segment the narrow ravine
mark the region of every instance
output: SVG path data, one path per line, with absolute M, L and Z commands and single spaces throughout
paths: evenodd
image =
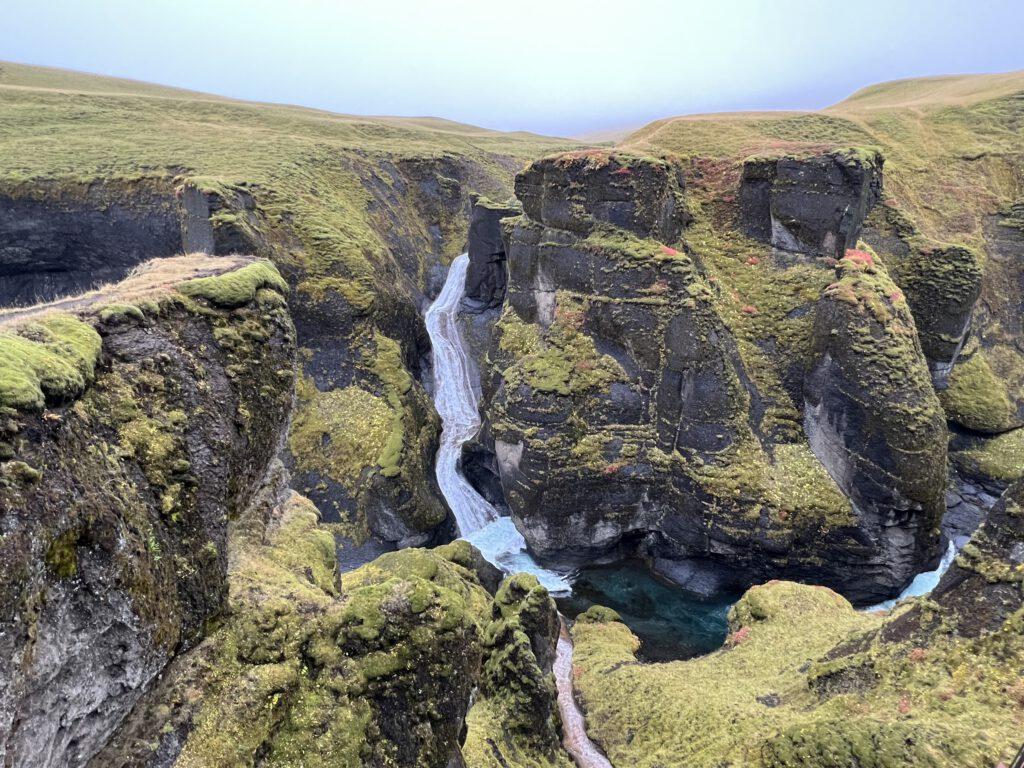
M 472 487 L 461 472 L 460 459 L 463 444 L 475 436 L 481 427 L 476 391 L 472 378 L 472 370 L 457 323 L 469 259 L 468 254 L 462 254 L 452 262 L 443 290 L 426 312 L 425 323 L 433 348 L 435 406 L 441 418 L 443 427 L 435 468 L 438 484 L 456 520 L 460 536 L 475 545 L 488 561 L 508 572 L 530 572 L 553 594 L 568 593 L 572 588 L 563 576 L 538 565 L 528 553 L 525 541 L 510 518 L 500 516 L 497 510 Z
M 569 583 L 562 575 L 540 567 L 528 553 L 525 541 L 510 518 L 500 516 L 495 508 L 474 489 L 462 474 L 460 463 L 462 445 L 477 433 L 481 426 L 476 395 L 469 363 L 457 323 L 469 259 L 466 253 L 452 261 L 444 287 L 426 313 L 425 320 L 434 355 L 434 390 L 435 406 L 442 420 L 442 435 L 436 459 L 436 476 L 441 490 L 455 517 L 460 536 L 475 545 L 487 560 L 508 573 L 532 572 L 550 592 L 557 594 L 572 591 Z M 584 718 L 575 701 L 572 676 L 572 643 L 564 627 L 558 641 L 554 666 L 558 695 L 558 705 L 563 725 L 565 747 L 580 768 L 613 768 L 587 735 Z

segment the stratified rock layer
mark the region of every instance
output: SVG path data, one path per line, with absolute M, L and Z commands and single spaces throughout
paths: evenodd
M 858 310 L 837 296 L 851 261 L 840 260 L 839 280 L 816 244 L 807 255 L 770 251 L 737 234 L 712 206 L 731 206 L 720 198 L 709 203 L 703 189 L 684 195 L 684 167 L 677 161 L 591 151 L 545 159 L 524 171 L 516 182 L 526 215 L 505 220 L 509 271 L 508 294 L 485 369 L 483 385 L 490 432 L 506 498 L 532 549 L 544 559 L 578 561 L 637 552 L 655 559 L 658 569 L 684 582 L 700 571 L 705 588 L 741 586 L 782 574 L 833 585 L 858 601 L 896 593 L 935 552 L 945 481 L 945 430 L 906 302 L 891 283 L 873 290 Z M 803 210 L 794 200 L 818 201 L 821 168 L 833 168 L 829 198 L 860 200 L 857 216 L 828 224 L 852 238 L 880 183 L 880 161 L 870 152 L 785 161 L 790 218 Z M 722 285 L 707 263 L 739 251 L 761 292 L 778 306 L 742 305 L 738 292 Z M 831 366 L 835 359 L 864 378 L 846 401 Z M 811 439 L 803 432 L 805 387 L 815 408 L 827 389 L 827 417 L 807 419 Z M 902 432 L 884 410 L 890 400 L 912 417 Z M 808 230 L 821 226 L 822 208 L 807 203 Z M 735 334 L 740 323 L 760 331 L 756 346 Z M 824 423 L 835 439 L 820 439 Z M 842 442 L 841 458 L 829 446 Z

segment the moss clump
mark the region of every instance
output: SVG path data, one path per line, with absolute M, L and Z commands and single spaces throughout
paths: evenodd
M 598 605 L 593 605 L 577 617 L 577 622 L 590 623 L 600 623 L 621 622 L 621 618 L 617 612 L 612 609 Z
M 606 389 L 612 382 L 625 380 L 625 373 L 620 364 L 611 356 L 598 353 L 593 338 L 582 330 L 583 310 L 572 297 L 560 295 L 554 321 L 544 333 L 530 329 L 510 312 L 501 321 L 501 348 L 505 351 L 514 351 L 517 355 L 514 364 L 504 371 L 505 380 L 513 385 L 522 382 L 539 392 L 567 396 L 581 395 L 593 390 Z
M 969 446 L 951 453 L 951 459 L 967 476 L 987 478 L 1009 483 L 1024 477 L 1024 428 L 1019 428 L 1010 432 L 986 438 L 979 437 L 971 440 Z
M 219 275 L 189 280 L 177 286 L 178 291 L 191 298 L 203 299 L 216 306 L 224 308 L 234 308 L 253 302 L 259 290 L 266 288 L 272 289 L 284 295 L 288 294 L 288 285 L 272 263 L 266 260 L 260 260 L 233 271 Z
M 76 548 L 78 543 L 79 535 L 77 531 L 71 530 L 59 535 L 52 541 L 47 549 L 45 560 L 47 565 L 58 577 L 66 579 L 75 577 L 78 572 L 78 562 Z
M 289 436 L 289 446 L 300 470 L 320 473 L 343 485 L 351 492 L 357 491 L 369 472 L 381 465 L 391 432 L 394 413 L 387 401 L 355 385 L 325 392 L 319 391 L 311 379 L 303 376 L 297 387 L 298 404 Z
M 105 324 L 119 324 L 131 321 L 143 322 L 146 318 L 142 308 L 134 304 L 128 304 L 118 303 L 107 305 L 99 309 L 99 320 Z
M 992 433 L 1003 432 L 1016 424 L 1016 410 L 1007 393 L 1004 383 L 992 372 L 983 350 L 979 350 L 957 363 L 950 376 L 948 388 L 938 394 L 948 419 L 974 431 Z
M 61 403 L 79 396 L 92 381 L 102 346 L 102 339 L 91 326 L 68 315 L 54 314 L 26 324 L 12 332 L 0 333 L 0 407 L 18 410 L 39 411 L 48 403 Z

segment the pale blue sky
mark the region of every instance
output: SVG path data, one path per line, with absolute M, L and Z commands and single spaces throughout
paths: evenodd
M 628 0 L 608 4 L 593 0 L 360 0 L 35 0 L 0 0 L 0 58 L 128 77 L 249 99 L 293 103 L 358 114 L 434 115 L 490 127 L 565 135 L 644 122 L 667 115 L 737 109 L 817 108 L 839 100 L 860 86 L 883 80 L 931 74 L 1024 69 L 1024 3 L 1019 0 L 846 0 L 842 2 L 731 0 Z

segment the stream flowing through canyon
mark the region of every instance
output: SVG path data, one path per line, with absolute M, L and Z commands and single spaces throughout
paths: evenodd
M 434 401 L 443 426 L 435 468 L 437 482 L 456 520 L 459 536 L 473 544 L 487 560 L 507 573 L 526 572 L 534 574 L 542 585 L 568 607 L 588 598 L 575 595 L 567 576 L 542 567 L 529 554 L 525 540 L 510 516 L 504 516 L 469 483 L 461 468 L 462 446 L 480 431 L 477 371 L 467 354 L 457 322 L 470 258 L 464 253 L 452 262 L 443 289 L 425 313 L 425 323 L 433 348 Z M 613 587 L 604 586 L 601 603 L 622 590 L 629 608 L 637 606 L 637 590 L 694 626 L 678 627 L 660 617 L 657 631 L 664 633 L 663 623 L 673 635 L 671 643 L 689 642 L 684 658 L 705 653 L 720 645 L 725 636 L 725 616 L 730 602 L 695 602 L 684 595 L 664 597 L 665 588 L 628 574 L 611 573 Z M 572 641 L 563 626 L 554 666 L 566 748 L 581 768 L 611 768 L 610 763 L 587 736 L 584 717 L 575 700 L 572 679 Z M 928 594 L 951 563 L 957 550 L 952 543 L 936 570 L 921 573 L 898 598 L 870 607 L 865 610 L 887 610 L 904 598 Z M 671 654 L 660 660 L 681 656 Z M 589 579 L 601 578 L 596 572 Z
M 509 517 L 503 516 L 473 488 L 461 471 L 460 460 L 463 444 L 475 436 L 481 426 L 473 369 L 466 353 L 457 322 L 469 259 L 466 253 L 452 261 L 444 287 L 426 313 L 425 320 L 434 355 L 434 400 L 443 425 L 435 472 L 439 486 L 455 517 L 460 536 L 478 548 L 486 559 L 507 573 L 530 572 L 553 594 L 569 594 L 572 588 L 564 576 L 539 566 L 528 553 L 525 541 Z M 558 642 L 554 666 L 565 747 L 580 768 L 613 768 L 586 733 L 584 716 L 575 701 L 572 679 L 572 643 L 564 627 Z

